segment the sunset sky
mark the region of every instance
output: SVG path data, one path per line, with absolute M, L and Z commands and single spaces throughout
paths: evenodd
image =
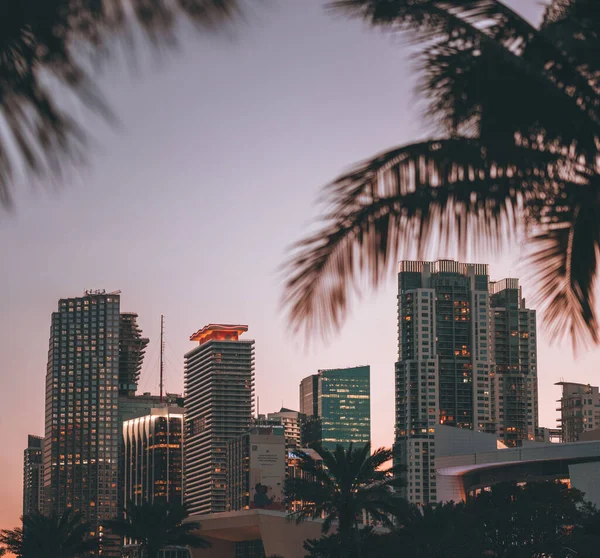
M 330 344 L 318 343 L 307 351 L 289 329 L 278 305 L 281 289 L 277 268 L 285 260 L 286 247 L 304 234 L 317 214 L 314 203 L 320 187 L 354 162 L 388 147 L 427 137 L 413 91 L 415 79 L 409 50 L 396 38 L 367 30 L 361 24 L 325 13 L 322 0 L 269 0 L 252 2 L 243 21 L 218 37 L 198 37 L 190 31 L 183 34 L 179 51 L 142 61 L 135 67 L 108 65 L 98 80 L 122 123 L 116 131 L 94 124 L 89 166 L 74 173 L 57 192 L 21 185 L 16 214 L 0 214 L 1 299 L 0 328 L 0 528 L 15 526 L 21 513 L 22 462 L 28 434 L 44 434 L 44 384 L 51 313 L 61 297 L 81 296 L 85 288 L 121 290 L 121 310 L 137 312 L 145 334 L 151 338 L 140 383 L 140 392 L 158 390 L 158 337 L 161 312 L 166 316 L 167 391 L 183 390 L 183 354 L 193 346 L 188 335 L 210 322 L 245 323 L 256 342 L 256 382 L 261 412 L 298 407 L 298 381 L 322 368 L 371 364 L 373 441 L 376 446 L 393 444 L 394 366 L 397 351 L 395 278 L 391 275 L 386 287 L 355 305 L 348 323 Z M 539 366 L 540 425 L 555 427 L 559 392 L 553 384 L 562 379 L 598 384 L 598 349 L 574 358 L 569 345 L 550 348 L 540 325 Z M 518 245 L 510 253 L 477 257 L 478 262 L 491 263 L 492 279 L 521 275 Z M 513 0 L 511 4 L 537 23 L 541 12 L 538 0 Z M 524 296 L 535 293 L 535 285 L 524 283 Z M 454 256 L 452 251 L 431 258 Z

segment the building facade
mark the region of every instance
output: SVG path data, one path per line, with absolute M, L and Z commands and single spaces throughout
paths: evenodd
M 121 313 L 119 317 L 119 396 L 134 396 L 137 390 L 146 347 L 149 343 L 149 339 L 142 336 L 142 331 L 137 322 L 138 314 L 130 312 L 126 313 Z
M 267 420 L 271 420 L 279 422 L 284 428 L 286 443 L 286 447 L 288 451 L 301 446 L 301 427 L 304 417 L 300 412 L 281 407 L 280 412 L 268 413 Z
M 23 516 L 37 512 L 43 512 L 43 437 L 29 435 L 27 447 L 24 452 L 23 491 Z
M 300 384 L 299 391 L 300 413 L 306 416 L 307 419 L 318 416 L 318 402 L 319 378 L 318 373 L 307 377 L 302 380 Z
M 535 440 L 537 425 L 537 369 L 535 312 L 526 308 L 517 280 L 512 278 L 490 284 L 487 265 L 442 260 L 434 262 L 404 261 L 399 263 L 398 284 L 398 361 L 396 365 L 396 428 L 395 461 L 406 468 L 407 484 L 403 491 L 408 500 L 415 503 L 437 502 L 435 466 L 435 428 L 438 424 L 497 435 L 508 445 L 521 445 L 524 440 Z
M 304 379 L 301 384 L 301 407 L 306 410 L 316 409 L 316 415 L 311 415 L 304 426 L 303 443 L 311 444 L 320 443 L 327 449 L 334 449 L 338 444 L 347 447 L 351 443 L 356 445 L 370 443 L 370 366 L 360 366 L 351 368 L 320 370 L 317 374 Z M 303 390 L 302 385 L 312 388 Z
M 286 444 L 284 428 L 280 426 L 266 426 L 264 427 L 252 427 L 245 433 L 230 440 L 227 445 L 227 511 L 233 511 L 258 508 L 263 509 L 282 510 L 286 507 L 283 488 L 286 474 Z
M 491 399 L 492 417 L 498 437 L 509 447 L 521 446 L 525 440 L 534 441 L 538 430 L 538 397 L 536 311 L 527 308 L 517 279 L 504 279 L 497 282 L 490 282 L 490 311 L 489 338 L 491 350 Z
M 210 324 L 189 337 L 199 345 L 185 355 L 184 383 L 185 387 L 185 423 L 184 436 L 186 480 L 185 501 L 191 513 L 216 513 L 225 511 L 227 504 L 227 442 L 247 431 L 253 415 L 254 385 L 254 341 L 239 338 L 247 330 L 247 326 L 235 325 Z
M 44 455 L 44 510 L 46 514 L 61 513 L 68 508 L 82 512 L 96 536 L 102 536 L 101 522 L 116 516 L 118 507 L 118 487 L 119 432 L 118 424 L 120 294 L 87 290 L 83 297 L 60 299 L 57 311 L 52 314 L 49 353 L 46 380 L 46 401 Z M 102 553 L 111 554 L 106 546 Z
M 580 440 L 582 434 L 600 428 L 600 396 L 598 387 L 587 384 L 583 384 L 568 382 L 559 382 L 554 385 L 560 385 L 562 388 L 562 395 L 559 401 L 560 421 L 562 437 L 562 442 L 576 442 Z
M 150 414 L 125 421 L 123 425 L 123 433 L 125 457 L 124 464 L 124 501 L 136 504 L 151 503 L 157 501 L 183 504 L 183 436 L 184 410 L 180 407 L 165 406 L 151 409 Z

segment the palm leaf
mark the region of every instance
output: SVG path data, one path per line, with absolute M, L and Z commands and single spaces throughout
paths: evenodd
M 83 162 L 86 143 L 83 129 L 72 117 L 67 103 L 60 105 L 55 101 L 59 91 L 63 99 L 75 97 L 82 106 L 113 123 L 115 119 L 90 75 L 91 60 L 80 53 L 87 51 L 107 54 L 114 46 L 116 33 L 137 35 L 130 30 L 137 27 L 155 45 L 174 44 L 174 27 L 182 16 L 204 30 L 217 28 L 241 10 L 240 0 L 21 0 L 6 3 L 0 19 L 0 208 L 11 208 L 13 203 L 11 188 L 17 170 L 24 169 L 30 177 L 59 178 L 70 165 Z M 76 58 L 72 51 L 76 43 L 78 54 Z
M 325 191 L 329 208 L 320 231 L 295 245 L 290 259 L 285 267 L 285 290 L 283 302 L 296 329 L 304 326 L 307 333 L 327 335 L 340 326 L 346 316 L 352 292 L 360 293 L 359 280 L 366 273 L 372 286 L 378 287 L 394 266 L 400 253 L 416 253 L 420 258 L 428 251 L 457 245 L 460 257 L 471 250 L 497 250 L 515 235 L 527 198 L 536 192 L 546 188 L 546 178 L 557 163 L 557 155 L 538 149 L 515 147 L 492 151 L 475 139 L 456 138 L 447 140 L 431 141 L 390 150 L 362 163 L 330 184 Z
M 476 252 L 494 254 L 516 235 L 532 235 L 530 260 L 547 306 L 545 319 L 552 338 L 560 338 L 566 327 L 575 344 L 597 343 L 593 294 L 598 244 L 593 215 L 597 210 L 598 153 L 600 141 L 599 57 L 578 46 L 574 55 L 568 50 L 588 32 L 591 46 L 599 43 L 592 24 L 594 7 L 586 0 L 557 1 L 549 7 L 542 30 L 533 27 L 498 0 L 338 0 L 332 7 L 382 28 L 410 33 L 414 43 L 422 46 L 422 82 L 420 93 L 429 99 L 429 115 L 451 138 L 392 149 L 360 164 L 325 188 L 325 212 L 321 230 L 295 245 L 285 269 L 284 302 L 295 330 L 304 327 L 309 339 L 339 329 L 351 305 L 352 295 L 361 295 L 366 278 L 374 288 L 381 284 L 400 256 L 423 258 L 427 252 L 460 257 Z
M 396 31 L 409 31 L 413 42 L 425 45 L 427 51 L 442 48 L 485 48 L 494 52 L 495 56 L 511 67 L 519 74 L 525 73 L 538 82 L 538 87 L 554 96 L 559 95 L 585 118 L 593 120 L 600 127 L 600 100 L 588 80 L 549 36 L 544 35 L 503 3 L 496 0 L 338 0 L 331 3 L 334 9 L 351 16 L 366 20 L 373 26 Z

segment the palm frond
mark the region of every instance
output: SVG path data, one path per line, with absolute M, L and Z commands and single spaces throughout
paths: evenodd
M 114 48 L 114 36 L 136 27 L 156 45 L 172 44 L 176 41 L 173 32 L 179 18 L 186 18 L 203 29 L 214 29 L 241 11 L 241 0 L 21 0 L 7 3 L 0 19 L 0 208 L 11 209 L 13 202 L 11 187 L 17 169 L 24 168 L 30 177 L 60 177 L 69 165 L 83 163 L 86 144 L 84 131 L 65 104 L 61 106 L 56 102 L 57 91 L 61 92 L 63 98 L 75 97 L 82 106 L 112 123 L 115 119 L 90 75 L 90 65 L 94 63 L 81 54 L 87 46 L 89 51 L 107 53 Z M 78 48 L 77 57 L 72 53 L 75 44 Z
M 290 259 L 284 268 L 285 288 L 283 303 L 296 330 L 304 326 L 308 338 L 318 335 L 326 336 L 340 327 L 347 314 L 352 292 L 360 294 L 359 280 L 365 274 L 373 287 L 379 286 L 395 264 L 400 253 L 415 253 L 419 257 L 438 248 L 445 252 L 449 246 L 457 245 L 459 258 L 470 251 L 497 251 L 514 237 L 526 197 L 531 192 L 545 188 L 546 178 L 556 164 L 557 155 L 537 148 L 508 146 L 494 150 L 474 139 L 456 138 L 419 143 L 390 150 L 362 163 L 330 184 L 325 191 L 329 208 L 320 231 L 295 245 Z
M 129 538 L 136 541 L 144 548 L 150 548 L 158 550 L 169 545 L 185 545 L 195 548 L 207 548 L 211 545 L 194 531 L 200 531 L 200 523 L 193 521 L 186 521 L 188 514 L 186 507 L 181 505 L 170 502 L 155 501 L 151 503 L 147 502 L 138 505 L 130 503 L 126 506 L 123 517 L 119 517 L 105 522 L 104 526 L 116 535 Z
M 596 129 L 600 129 L 600 99 L 584 73 L 573 65 L 568 53 L 560 49 L 556 41 L 534 27 L 499 0 L 338 0 L 331 3 L 334 9 L 350 16 L 366 20 L 370 25 L 394 31 L 409 31 L 413 42 L 424 45 L 426 52 L 448 49 L 471 50 L 476 52 L 483 48 L 494 53 L 496 58 L 518 75 L 525 74 L 537 82 L 536 89 L 541 89 L 553 97 L 560 96 L 565 104 L 569 104 L 581 119 L 592 120 L 595 124 Z
M 24 553 L 23 544 L 23 529 L 18 527 L 13 529 L 4 529 L 0 531 L 0 544 L 6 548 L 8 552 L 18 557 L 22 557 Z
M 595 307 L 595 285 L 600 247 L 600 225 L 597 212 L 598 202 L 597 187 L 579 185 L 574 187 L 576 199 L 555 207 L 551 213 L 546 212 L 545 217 L 548 221 L 543 230 L 533 237 L 529 245 L 528 260 L 533 271 L 531 275 L 532 282 L 537 285 L 536 299 L 544 311 L 544 319 L 551 339 L 559 341 L 566 337 L 571 339 L 574 349 L 599 343 L 598 326 Z

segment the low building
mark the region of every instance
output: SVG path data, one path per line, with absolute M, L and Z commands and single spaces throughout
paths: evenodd
M 596 506 L 600 505 L 600 441 L 555 444 L 547 443 L 525 442 L 522 447 L 508 448 L 493 435 L 449 427 L 438 426 L 435 433 L 436 470 L 439 502 L 450 501 L 463 501 L 483 490 L 501 482 L 533 482 L 551 480 L 561 480 L 584 493 L 586 499 Z
M 288 521 L 286 512 L 262 509 L 246 510 L 204 515 L 193 515 L 187 520 L 200 522 L 199 535 L 212 544 L 210 549 L 190 549 L 192 558 L 256 558 L 274 556 L 289 558 L 303 558 L 306 554 L 303 544 L 306 539 L 318 539 L 321 535 L 322 521 L 314 521 L 308 520 L 298 524 L 294 521 Z M 334 533 L 336 529 L 334 525 L 329 532 Z
M 251 428 L 246 432 L 229 441 L 227 445 L 227 503 L 228 511 L 233 511 L 257 508 L 283 510 L 285 506 L 284 491 L 283 493 L 286 471 L 286 443 L 283 426 L 256 426 Z

